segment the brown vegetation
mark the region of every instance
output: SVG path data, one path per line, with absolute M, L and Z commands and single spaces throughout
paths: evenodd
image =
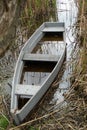
M 86 98 L 87 96 L 87 12 L 86 14 L 87 10 L 87 2 L 84 0 L 81 2 L 81 1 L 79 2 L 80 4 L 79 8 L 80 6 L 80 12 L 81 16 L 80 14 L 81 17 L 79 18 L 80 20 L 79 26 L 80 24 L 79 29 L 79 39 L 80 37 L 79 41 L 80 40 L 79 42 L 81 46 L 80 47 L 79 54 L 78 52 L 79 58 L 78 56 L 77 62 L 78 68 L 77 66 L 76 72 L 79 74 L 78 77 L 75 78 L 78 80 L 79 88 L 83 93 Z

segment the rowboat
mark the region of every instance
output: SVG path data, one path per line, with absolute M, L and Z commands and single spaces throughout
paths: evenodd
M 64 59 L 66 50 L 65 35 L 65 27 L 64 23 L 56 22 L 45 22 L 37 29 L 25 44 L 20 53 L 18 59 L 15 69 L 12 85 L 11 102 L 11 108 L 10 110 L 14 120 L 17 125 L 21 123 L 31 111 L 40 100 L 46 92 L 54 80 L 59 71 Z

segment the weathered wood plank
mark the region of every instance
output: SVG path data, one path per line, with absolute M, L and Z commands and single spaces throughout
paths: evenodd
M 23 59 L 24 61 L 28 60 L 29 61 L 43 61 L 54 62 L 58 62 L 59 57 L 55 55 L 43 54 L 30 54 L 26 53 L 25 55 L 24 53 Z
M 64 27 L 46 27 L 41 31 L 44 32 L 64 32 L 64 30 L 65 32 Z
M 16 87 L 15 94 L 18 95 L 31 96 L 35 95 L 41 87 L 42 86 L 30 85 L 18 84 Z

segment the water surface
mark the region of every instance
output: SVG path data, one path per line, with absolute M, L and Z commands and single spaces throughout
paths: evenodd
M 69 77 L 71 76 L 72 70 L 72 65 L 68 65 L 68 62 L 70 64 L 72 57 L 72 52 L 74 48 L 76 40 L 75 27 L 76 21 L 77 23 L 78 10 L 77 5 L 75 0 L 56 0 L 57 10 L 57 18 L 58 22 L 65 22 L 66 34 L 67 51 L 66 54 L 66 62 L 67 64 L 66 64 L 64 73 L 61 80 L 62 80 L 59 85 L 58 88 L 54 94 L 53 98 L 51 102 L 56 102 L 56 104 L 60 103 L 65 100 L 63 95 L 67 92 L 70 86 L 70 81 Z

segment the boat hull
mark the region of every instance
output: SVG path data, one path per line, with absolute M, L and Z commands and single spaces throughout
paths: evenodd
M 49 88 L 52 83 L 54 80 L 60 69 L 65 57 L 66 51 L 65 35 L 65 31 L 64 24 L 60 24 L 60 23 L 58 24 L 63 26 L 63 28 L 57 31 L 63 32 L 64 42 L 64 46 L 63 51 L 59 59 L 51 73 L 49 75 L 43 83 L 40 88 L 36 93 L 37 94 L 33 95 L 31 99 L 19 110 L 17 110 L 18 108 L 18 97 L 15 93 L 15 88 L 16 84 L 19 84 L 20 79 L 23 69 L 24 63 L 22 59 L 23 59 L 24 53 L 28 51 L 30 54 L 31 52 L 41 38 L 44 36 L 45 32 L 47 32 L 47 26 L 46 29 L 43 23 L 42 25 L 34 34 L 30 39 L 31 40 L 27 42 L 23 48 L 19 56 L 19 59 L 18 59 L 16 67 L 14 76 L 13 80 L 13 84 L 11 100 L 11 114 L 12 114 L 15 121 L 17 125 L 21 123 L 24 119 L 31 111 L 40 100 Z M 54 24 L 50 23 L 48 23 L 48 27 L 52 25 L 54 27 L 52 28 L 54 33 L 55 33 L 55 22 Z M 35 36 L 35 40 L 33 42 L 33 40 Z M 48 29 L 49 32 L 52 30 Z M 39 36 L 38 34 L 39 32 Z

